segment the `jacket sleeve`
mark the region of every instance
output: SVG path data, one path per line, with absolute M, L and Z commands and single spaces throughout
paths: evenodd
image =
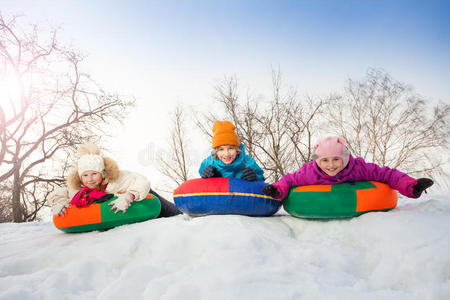
M 113 194 L 120 193 L 129 192 L 135 196 L 134 201 L 140 201 L 146 197 L 150 190 L 150 182 L 147 178 L 140 174 L 134 172 L 126 171 L 121 171 L 120 175 L 117 182 L 111 183 L 108 184 L 107 191 L 109 193 L 115 193 Z
M 132 173 L 135 178 L 134 184 L 130 186 L 129 190 L 130 194 L 131 192 L 135 197 L 134 201 L 139 201 L 145 198 L 149 192 L 151 187 L 150 182 L 146 177 L 137 173 Z
M 257 176 L 257 180 L 260 181 L 264 181 L 264 172 L 262 169 L 256 162 L 252 157 L 247 154 L 246 155 L 245 168 L 252 168 L 255 172 Z
M 363 159 L 358 159 L 358 163 L 364 165 L 365 175 L 365 180 L 371 180 L 386 183 L 392 188 L 398 190 L 401 194 L 411 198 L 416 198 L 412 193 L 412 188 L 417 182 L 415 179 L 400 171 L 396 169 L 390 168 L 386 166 L 381 167 L 373 163 L 365 163 Z
M 273 184 L 277 189 L 280 193 L 280 195 L 275 199 L 282 199 L 286 198 L 288 194 L 291 187 L 300 185 L 300 183 L 298 179 L 300 176 L 301 169 L 299 171 L 291 173 L 285 175 L 278 181 Z
M 201 176 L 203 171 L 206 167 L 206 160 L 207 159 L 203 160 L 201 164 L 198 173 L 199 171 L 200 178 Z
M 199 169 L 199 173 L 200 177 L 201 177 L 203 170 L 209 165 L 213 165 L 211 159 L 212 157 L 210 156 L 208 157 L 202 161 L 202 162 Z
M 417 185 L 417 180 L 407 175 L 406 175 L 401 178 L 400 179 L 397 184 L 397 189 L 401 194 L 410 198 L 418 198 L 421 196 L 419 195 L 414 195 L 413 192 L 413 187 L 416 183 Z
M 54 202 L 63 201 L 60 199 L 65 199 L 65 201 L 70 202 L 68 190 L 66 187 L 60 187 L 56 189 L 51 193 L 49 194 L 48 199 L 50 205 L 52 206 L 56 203 Z
M 56 190 L 49 194 L 48 199 L 49 204 L 51 208 L 51 211 L 53 215 L 59 214 L 66 205 L 70 203 L 71 199 L 70 195 L 69 194 L 69 190 L 65 187 L 60 187 L 56 189 Z
M 302 165 L 302 167 L 298 171 L 284 175 L 279 181 L 273 184 L 279 191 L 281 193 L 277 199 L 284 199 L 288 194 L 291 187 L 304 185 L 309 184 L 307 178 L 314 176 L 312 171 L 315 167 L 315 161 L 311 161 Z

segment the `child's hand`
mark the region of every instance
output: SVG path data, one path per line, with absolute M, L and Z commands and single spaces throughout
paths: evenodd
M 65 215 L 66 211 L 66 209 L 70 207 L 70 203 L 67 198 L 63 197 L 57 197 L 57 198 L 53 200 L 53 204 L 51 208 L 52 214 L 55 215 L 61 216 Z
M 207 166 L 202 172 L 201 177 L 203 178 L 220 177 L 221 177 L 220 174 L 215 167 L 211 166 Z
M 251 168 L 244 168 L 242 171 L 242 179 L 249 181 L 256 181 L 257 179 L 256 171 Z
M 433 180 L 432 180 L 428 178 L 421 178 L 417 180 L 417 182 L 413 187 L 413 192 L 414 196 L 420 196 L 423 191 L 434 184 Z
M 280 193 L 275 186 L 271 185 L 266 185 L 262 190 L 263 193 L 274 198 L 280 195 Z
M 130 205 L 130 204 L 133 200 L 133 197 L 131 193 L 127 192 L 122 194 L 117 195 L 117 199 L 116 199 L 112 201 L 107 205 L 111 206 L 112 204 L 112 208 L 109 210 L 113 211 L 115 208 L 115 213 L 119 212 L 117 211 L 121 211 L 124 213 Z

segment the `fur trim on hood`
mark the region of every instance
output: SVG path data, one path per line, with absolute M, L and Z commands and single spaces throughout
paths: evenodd
M 105 168 L 103 174 L 104 177 L 102 182 L 102 186 L 108 183 L 114 182 L 119 178 L 120 172 L 119 168 L 116 162 L 112 159 L 107 157 L 103 157 L 104 164 Z M 68 187 L 73 190 L 78 190 L 82 188 L 82 183 L 78 171 L 76 164 L 73 170 L 71 171 L 66 179 Z M 91 152 L 86 152 L 89 153 Z

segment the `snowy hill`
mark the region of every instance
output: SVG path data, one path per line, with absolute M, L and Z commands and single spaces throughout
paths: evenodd
M 0 224 L 0 299 L 394 299 L 450 299 L 450 204 L 448 196 L 425 195 L 419 200 L 399 199 L 399 207 L 387 213 L 369 213 L 353 219 L 328 221 L 306 220 L 282 214 L 265 218 L 255 218 L 235 215 L 198 217 L 178 216 L 119 227 L 107 231 L 76 234 L 66 234 L 56 230 L 51 222 L 39 222 L 24 224 Z

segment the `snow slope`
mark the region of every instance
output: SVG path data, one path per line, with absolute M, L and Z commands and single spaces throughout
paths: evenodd
M 106 231 L 75 234 L 65 234 L 54 228 L 52 222 L 39 222 L 24 224 L 0 223 L 0 299 L 397 299 L 450 299 L 450 205 L 448 196 L 426 195 L 419 200 L 400 199 L 397 209 L 384 213 L 369 213 L 353 219 L 325 221 L 299 219 L 282 213 L 272 217 L 256 218 L 234 215 L 198 217 L 179 216 L 123 226 Z

